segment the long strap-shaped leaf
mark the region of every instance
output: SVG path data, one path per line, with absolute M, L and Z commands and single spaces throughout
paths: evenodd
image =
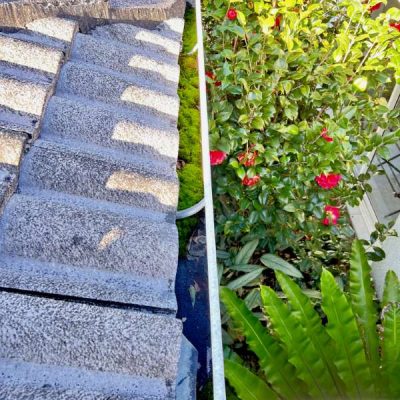
M 331 399 L 329 387 L 332 381 L 318 352 L 313 345 L 305 331 L 295 316 L 290 312 L 288 308 L 272 289 L 268 287 L 261 287 L 261 295 L 264 306 L 273 328 L 286 347 L 290 362 L 295 366 L 298 377 L 307 385 L 309 394 L 318 399 Z
M 278 396 L 270 388 L 265 382 L 246 368 L 230 360 L 225 360 L 225 375 L 231 385 L 235 390 L 241 400 L 278 400 Z
M 295 371 L 292 365 L 288 363 L 288 357 L 286 352 L 278 343 L 267 331 L 256 317 L 249 311 L 244 302 L 237 297 L 234 292 L 226 288 L 221 288 L 220 294 L 229 314 L 234 322 L 242 332 L 245 337 L 250 348 L 257 356 L 268 381 L 276 392 L 286 399 L 296 399 L 304 397 L 301 389 L 302 385 L 295 377 Z
M 288 276 L 280 272 L 276 272 L 276 276 L 282 289 L 287 297 L 294 315 L 298 318 L 300 323 L 305 330 L 307 335 L 322 359 L 326 368 L 330 375 L 331 381 L 327 389 L 332 396 L 346 399 L 344 385 L 337 373 L 337 370 L 332 358 L 333 346 L 332 340 L 327 333 L 322 325 L 320 316 L 314 308 L 310 300 L 302 291 L 299 286 L 292 281 Z
M 395 272 L 391 270 L 390 270 L 386 272 L 385 280 L 384 289 L 382 301 L 381 305 L 383 307 L 387 306 L 390 302 L 399 302 L 400 300 L 400 284 L 397 276 Z
M 350 262 L 349 285 L 349 289 L 352 308 L 357 320 L 360 333 L 364 344 L 366 356 L 374 376 L 377 386 L 381 384 L 379 365 L 380 361 L 378 352 L 379 342 L 376 325 L 378 318 L 377 311 L 374 302 L 374 290 L 371 281 L 371 271 L 363 245 L 358 239 L 353 242 Z
M 382 353 L 382 369 L 385 383 L 389 393 L 393 399 L 400 399 L 400 319 L 400 303 L 390 303 L 382 310 L 383 320 L 383 330 Z
M 335 343 L 335 350 L 332 354 L 339 375 L 344 382 L 348 393 L 351 397 L 364 400 L 372 397 L 373 390 L 372 379 L 369 367 L 367 361 L 362 340 L 358 328 L 355 316 L 347 299 L 340 289 L 331 273 L 324 269 L 321 278 L 322 307 L 328 319 L 326 327 L 328 333 Z

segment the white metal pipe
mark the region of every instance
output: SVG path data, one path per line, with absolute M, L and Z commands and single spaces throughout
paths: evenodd
M 199 79 L 200 105 L 203 177 L 204 189 L 206 231 L 207 247 L 208 278 L 209 294 L 210 319 L 213 383 L 213 396 L 214 400 L 226 400 L 224 372 L 224 363 L 222 342 L 220 304 L 219 293 L 219 284 L 216 255 L 213 203 L 211 176 L 211 169 L 209 157 L 209 134 L 207 108 L 207 103 L 204 56 L 203 36 L 201 6 L 201 0 L 196 0 L 195 4 L 196 18 L 198 63 Z
M 183 210 L 178 211 L 176 214 L 176 219 L 178 220 L 186 218 L 192 216 L 196 214 L 200 211 L 205 207 L 205 202 L 204 198 L 197 203 L 191 207 Z

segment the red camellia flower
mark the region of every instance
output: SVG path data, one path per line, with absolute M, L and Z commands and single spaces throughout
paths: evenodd
M 400 31 L 400 23 L 390 23 L 389 26 L 396 29 L 396 30 Z
M 217 79 L 216 78 L 216 75 L 209 71 L 208 71 L 204 74 L 208 77 L 213 80 Z M 221 86 L 221 82 L 219 81 L 215 81 L 214 85 L 218 87 L 219 86 Z
M 251 178 L 250 178 L 246 176 L 242 179 L 242 184 L 245 186 L 253 186 L 257 184 L 260 180 L 260 178 L 259 176 L 255 176 Z
M 325 127 L 324 127 L 321 132 L 320 136 L 328 142 L 333 142 L 334 139 L 327 134 L 328 133 L 328 129 Z
M 274 27 L 277 28 L 281 27 L 280 26 L 282 17 L 279 14 L 275 19 L 275 23 Z
M 336 187 L 342 178 L 341 175 L 337 174 L 321 174 L 315 178 L 315 180 L 318 185 L 324 189 L 330 189 Z
M 336 225 L 337 223 L 337 221 L 340 216 L 340 209 L 337 207 L 326 205 L 324 209 L 326 216 L 323 220 L 322 223 L 325 225 L 329 225 L 331 224 Z
M 235 9 L 234 8 L 230 8 L 227 13 L 227 18 L 230 20 L 235 20 L 237 17 L 237 13 Z
M 215 80 L 216 77 L 215 74 L 211 73 L 213 72 L 207 71 L 205 73 L 206 76 L 213 80 Z
M 258 156 L 258 152 L 256 151 L 252 153 L 250 152 L 240 153 L 237 158 L 238 158 L 238 161 L 245 166 L 248 167 L 254 166 L 256 157 Z
M 377 10 L 381 7 L 383 3 L 381 2 L 380 2 L 375 5 L 369 8 L 369 12 L 373 12 Z
M 223 163 L 227 156 L 227 153 L 224 152 L 219 150 L 214 150 L 210 151 L 210 162 L 212 166 L 219 165 Z

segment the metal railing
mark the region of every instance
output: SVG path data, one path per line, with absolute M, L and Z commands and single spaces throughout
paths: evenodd
M 201 0 L 196 0 L 195 3 L 197 36 L 198 46 L 197 45 L 199 80 L 200 104 L 201 134 L 202 148 L 202 160 L 204 191 L 205 213 L 207 248 L 208 277 L 209 293 L 210 321 L 212 362 L 213 390 L 213 396 L 214 400 L 226 400 L 224 373 L 224 363 L 222 343 L 220 306 L 219 293 L 219 284 L 216 255 L 213 203 L 211 176 L 211 170 L 209 156 L 209 130 L 208 125 L 207 102 L 204 55 L 203 36 L 201 4 Z

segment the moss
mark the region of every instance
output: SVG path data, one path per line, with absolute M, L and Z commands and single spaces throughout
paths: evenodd
M 187 55 L 192 49 L 196 43 L 196 30 L 195 13 L 193 8 L 188 7 L 185 14 L 185 27 L 183 35 L 183 49 L 179 60 L 180 68 L 180 79 L 178 92 L 180 100 L 180 110 L 178 120 L 178 126 L 180 137 L 179 153 L 178 157 L 181 162 L 182 167 L 178 172 L 180 183 L 180 189 L 178 209 L 181 210 L 192 206 L 202 199 L 203 194 L 201 159 L 200 122 L 197 59 L 197 54 Z M 177 221 L 179 236 L 180 255 L 184 255 L 186 251 L 186 247 L 191 234 L 198 222 L 198 216 Z

